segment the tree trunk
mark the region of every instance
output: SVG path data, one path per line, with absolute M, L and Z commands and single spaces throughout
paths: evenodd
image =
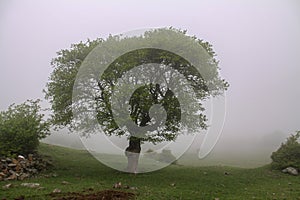
M 135 137 L 131 136 L 129 140 L 129 145 L 126 149 L 125 151 L 125 155 L 126 155 L 128 160 L 128 164 L 126 170 L 127 172 L 132 173 L 137 173 L 137 169 L 139 157 L 141 149 L 141 142 L 140 138 Z

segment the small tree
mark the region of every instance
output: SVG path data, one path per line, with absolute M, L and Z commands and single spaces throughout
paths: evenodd
M 26 154 L 34 152 L 38 146 L 39 140 L 46 137 L 49 133 L 50 123 L 44 120 L 44 114 L 41 114 L 41 108 L 39 104 L 40 100 L 32 101 L 34 100 L 29 100 L 19 105 L 11 104 L 7 111 L 0 112 L 0 156 L 6 156 L 20 154 Z
M 299 140 L 300 136 L 300 131 L 299 131 L 294 135 L 290 135 L 292 136 L 288 137 L 286 142 L 281 144 L 280 148 L 275 152 L 273 152 L 271 156 L 272 162 L 271 164 L 272 168 L 277 169 L 283 169 L 287 167 L 293 167 L 298 169 L 299 171 L 300 167 L 300 144 L 298 140 Z

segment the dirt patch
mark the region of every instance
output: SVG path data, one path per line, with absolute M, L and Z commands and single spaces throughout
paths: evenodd
M 131 200 L 135 199 L 135 194 L 130 192 L 119 191 L 113 190 L 103 190 L 105 191 L 100 191 L 91 193 L 87 193 L 81 192 L 83 193 L 75 192 L 64 193 L 54 194 L 49 195 L 51 196 L 53 200 Z

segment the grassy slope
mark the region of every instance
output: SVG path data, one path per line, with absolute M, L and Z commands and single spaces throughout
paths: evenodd
M 60 188 L 62 192 L 75 191 L 81 191 L 88 188 L 94 188 L 94 190 L 112 189 L 112 185 L 117 182 L 131 186 L 138 187 L 138 189 L 134 191 L 139 199 L 212 199 L 219 198 L 220 200 L 227 199 L 300 199 L 300 176 L 297 177 L 286 175 L 276 171 L 270 171 L 268 167 L 264 167 L 255 169 L 245 169 L 226 167 L 200 167 L 170 166 L 166 168 L 155 172 L 135 175 L 118 172 L 103 165 L 96 160 L 86 151 L 76 150 L 43 144 L 40 147 L 40 153 L 51 156 L 56 167 L 49 174 L 53 173 L 57 174 L 57 177 L 46 178 L 42 177 L 21 181 L 23 182 L 33 182 L 40 183 L 44 189 L 39 189 L 25 188 L 20 186 L 20 181 L 0 182 L 0 199 L 5 197 L 11 199 L 23 195 L 29 198 L 24 199 L 47 199 L 47 194 L 51 193 L 55 188 Z M 2 186 L 11 182 L 15 187 L 8 189 L 2 189 Z M 72 183 L 68 185 L 60 184 L 63 180 Z M 230 175 L 224 175 L 225 171 L 230 173 Z M 171 186 L 172 182 L 177 185 Z

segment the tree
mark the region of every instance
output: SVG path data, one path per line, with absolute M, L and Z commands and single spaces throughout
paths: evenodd
M 271 164 L 272 168 L 277 169 L 283 169 L 287 167 L 293 167 L 299 170 L 300 170 L 300 145 L 299 141 L 300 135 L 300 131 L 297 131 L 296 134 L 292 135 L 291 136 L 287 138 L 286 142 L 281 144 L 280 148 L 275 152 L 273 152 L 271 156 L 272 162 Z
M 85 131 L 89 135 L 95 128 L 96 124 L 86 119 L 94 118 L 100 124 L 105 134 L 110 135 L 126 136 L 130 143 L 125 152 L 128 159 L 128 172 L 135 172 L 142 143 L 146 141 L 154 143 L 165 141 L 174 141 L 183 129 L 194 131 L 207 128 L 206 117 L 203 113 L 204 109 L 201 102 L 210 96 L 221 95 L 229 86 L 227 82 L 219 77 L 218 70 L 218 61 L 214 58 L 216 55 L 210 44 L 194 37 L 187 36 L 186 32 L 170 28 L 145 32 L 143 36 L 130 37 L 110 36 L 107 40 L 100 39 L 72 45 L 70 50 L 61 50 L 51 63 L 54 69 L 47 84 L 46 97 L 51 102 L 53 113 L 53 123 L 59 126 L 67 126 L 71 129 L 78 128 Z M 181 56 L 180 53 L 191 56 L 193 63 Z M 163 43 L 175 52 L 166 50 L 159 45 Z M 96 111 L 96 116 L 93 116 L 91 110 Z M 135 48 L 141 45 L 145 48 Z
M 0 155 L 5 156 L 20 154 L 24 154 L 33 153 L 36 149 L 39 143 L 39 140 L 46 137 L 49 133 L 50 123 L 43 119 L 44 115 L 40 113 L 41 109 L 39 105 L 39 100 L 34 101 L 32 100 L 27 100 L 27 101 L 19 105 L 12 104 L 7 111 L 0 112 Z

